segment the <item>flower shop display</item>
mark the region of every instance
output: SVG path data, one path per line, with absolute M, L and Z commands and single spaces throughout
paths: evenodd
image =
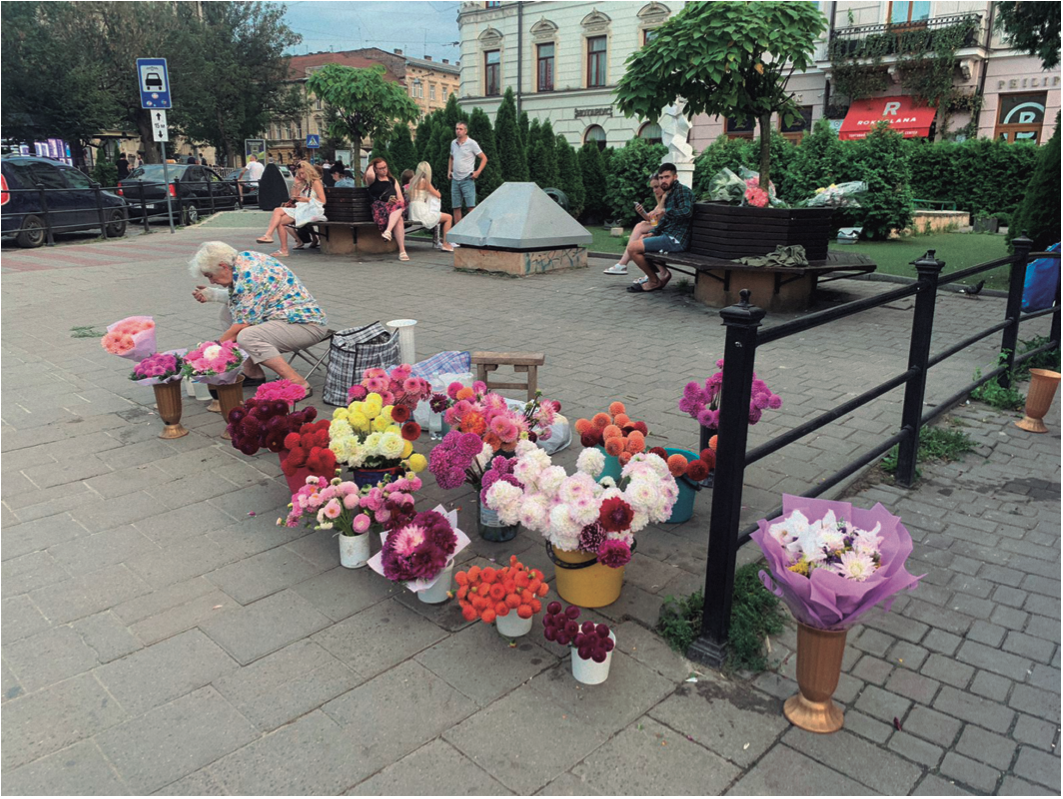
M 607 625 L 586 621 L 582 625 L 577 622 L 581 612 L 579 607 L 571 606 L 563 609 L 561 603 L 555 601 L 549 604 L 544 619 L 544 636 L 547 640 L 571 647 L 571 662 L 573 677 L 579 682 L 590 685 L 599 684 L 607 679 L 611 664 L 611 658 L 616 640 L 615 635 Z
M 441 488 L 448 490 L 459 488 L 463 483 L 467 483 L 477 490 L 479 496 L 482 490 L 485 473 L 492 471 L 499 475 L 505 472 L 507 459 L 501 456 L 496 457 L 492 445 L 483 441 L 476 433 L 452 430 L 444 436 L 442 441 L 431 450 L 427 466 Z M 493 510 L 485 506 L 483 500 L 478 496 L 477 507 L 479 533 L 484 539 L 497 542 L 512 540 L 517 533 L 517 523 L 504 524 Z M 493 467 L 496 460 L 500 462 L 497 469 Z
M 602 607 L 618 599 L 623 579 L 623 567 L 630 561 L 635 544 L 634 535 L 651 523 L 668 520 L 679 491 L 664 459 L 647 453 L 634 454 L 622 470 L 619 483 L 608 476 L 597 482 L 606 458 L 599 449 L 584 449 L 577 461 L 577 473 L 568 476 L 562 467 L 553 465 L 550 456 L 527 440 L 517 444 L 517 456 L 511 480 L 499 479 L 484 494 L 485 505 L 497 511 L 503 524 L 519 523 L 528 529 L 540 531 L 547 540 L 547 550 L 558 567 L 556 588 L 561 598 L 584 607 Z
M 393 406 L 393 417 L 395 421 L 402 423 L 409 420 L 420 401 L 428 399 L 432 392 L 431 384 L 426 380 L 412 375 L 412 365 L 404 364 L 394 368 L 390 373 L 381 368 L 372 368 L 365 370 L 361 383 L 350 388 L 348 394 L 348 402 L 364 401 L 370 393 L 376 393 L 381 397 L 383 404 Z
M 388 531 L 381 533 L 382 549 L 368 561 L 372 569 L 392 581 L 401 582 L 410 590 L 416 593 L 420 601 L 429 604 L 438 604 L 448 600 L 453 574 L 455 556 L 471 543 L 466 534 L 457 527 L 457 510 L 447 511 L 440 505 L 433 510 L 417 513 L 410 518 L 388 521 Z
M 515 403 L 516 408 L 502 395 L 489 391 L 483 381 L 475 381 L 471 387 L 455 381 L 448 386 L 443 421 L 454 430 L 477 435 L 496 452 L 512 453 L 519 440 L 528 439 L 534 442 L 549 439 L 551 429 L 561 404 L 552 400 L 543 400 L 539 391 L 533 400 L 523 404 Z M 443 404 L 442 397 L 433 396 L 433 410 Z
M 914 588 L 920 579 L 906 571 L 905 562 L 912 550 L 912 538 L 898 517 L 891 515 L 880 503 L 866 511 L 846 503 L 783 495 L 784 515 L 771 521 L 762 520 L 752 538 L 764 553 L 770 575 L 760 571 L 762 582 L 787 604 L 798 623 L 797 675 L 799 693 L 785 702 L 784 714 L 795 725 L 814 732 L 834 732 L 843 725 L 843 713 L 831 700 L 838 683 L 847 630 L 880 602 L 887 611 L 899 591 Z
M 621 467 L 629 461 L 632 455 L 647 450 L 645 438 L 649 432 L 647 424 L 642 421 L 631 420 L 623 402 L 615 401 L 609 405 L 608 413 L 604 412 L 597 413 L 590 419 L 578 419 L 574 426 L 583 447 L 599 447 L 607 456 L 601 476 L 619 479 Z
M 349 406 L 335 409 L 329 429 L 330 448 L 335 455 L 338 463 L 351 468 L 354 481 L 361 485 L 375 485 L 404 471 L 421 472 L 427 465 L 427 459 L 413 451 L 413 442 L 420 436 L 421 430 L 417 422 L 407 421 L 401 424 L 395 419 L 396 406 L 385 405 L 380 394 L 368 393 L 365 399 L 351 402 Z M 398 418 L 405 418 L 400 410 Z
M 293 411 L 285 399 L 260 399 L 256 396 L 230 411 L 226 418 L 233 447 L 246 455 L 253 456 L 263 447 L 276 454 L 285 449 L 285 439 L 291 432 L 316 419 L 316 408 L 310 406 L 299 411 Z M 328 474 L 328 480 L 334 475 Z
M 315 475 L 329 481 L 336 475 L 337 461 L 336 457 L 329 447 L 329 428 L 331 423 L 329 419 L 314 420 L 315 416 L 310 416 L 308 420 L 287 434 L 283 441 L 283 447 L 278 453 L 282 470 L 293 493 L 305 483 L 307 475 Z M 314 406 L 308 406 L 308 410 L 312 410 Z
M 704 487 L 711 487 L 712 483 L 709 478 L 715 465 L 715 450 L 707 448 L 699 455 L 685 449 L 654 447 L 649 452 L 665 460 L 669 471 L 676 480 L 678 491 L 678 496 L 667 523 L 674 524 L 686 522 L 692 517 L 696 494 Z
M 477 619 L 489 624 L 494 622 L 497 630 L 502 637 L 513 638 L 527 634 L 531 629 L 534 615 L 542 610 L 541 598 L 548 594 L 549 588 L 541 571 L 527 568 L 513 554 L 509 560 L 509 565 L 501 568 L 473 566 L 466 571 L 458 571 L 454 578 L 459 586 L 457 596 L 464 618 L 469 621 Z
M 187 435 L 189 431 L 180 424 L 182 413 L 181 379 L 182 359 L 185 350 L 175 350 L 169 352 L 150 355 L 139 362 L 130 375 L 130 379 L 139 385 L 152 387 L 155 395 L 157 410 L 164 423 L 164 429 L 158 438 L 165 439 L 175 439 Z
M 131 316 L 109 325 L 106 333 L 101 340 L 101 346 L 108 352 L 131 360 L 140 361 L 156 352 L 156 333 L 154 319 L 149 316 Z

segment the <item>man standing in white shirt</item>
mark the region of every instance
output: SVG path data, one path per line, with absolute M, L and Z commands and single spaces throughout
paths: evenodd
M 464 122 L 458 122 L 455 129 L 456 137 L 451 144 L 448 165 L 448 177 L 451 181 L 451 194 L 454 225 L 461 221 L 463 203 L 470 213 L 476 205 L 475 181 L 484 169 L 488 159 L 474 139 L 469 138 L 467 126 Z M 476 161 L 477 155 L 480 160 L 477 167 Z
M 243 197 L 243 185 L 242 181 L 246 174 L 250 187 L 257 189 L 259 179 L 261 178 L 265 168 L 255 155 L 249 155 L 247 164 L 237 177 L 237 185 L 242 205 Z

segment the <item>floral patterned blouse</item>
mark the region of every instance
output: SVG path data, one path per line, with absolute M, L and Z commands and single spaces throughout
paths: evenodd
M 327 325 L 327 317 L 301 282 L 288 268 L 274 258 L 257 252 L 247 251 L 237 255 L 233 268 L 233 283 L 229 288 L 229 303 L 234 323 L 252 325 L 275 320 L 285 321 L 291 324 L 312 324 Z

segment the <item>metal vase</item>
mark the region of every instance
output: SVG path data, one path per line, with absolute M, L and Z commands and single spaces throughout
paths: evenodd
M 1043 422 L 1043 418 L 1050 408 L 1053 401 L 1061 379 L 1061 373 L 1045 369 L 1030 369 L 1031 381 L 1026 402 L 1024 419 L 1014 424 L 1020 428 L 1029 432 L 1040 433 L 1047 433 L 1048 429 Z
M 784 705 L 784 714 L 789 721 L 799 728 L 816 733 L 832 733 L 842 728 L 844 719 L 843 711 L 831 700 L 838 685 L 847 632 L 816 629 L 799 623 L 797 643 L 797 678 L 799 693 L 787 700 Z
M 244 377 L 241 375 L 236 381 L 230 384 L 218 384 L 213 387 L 217 393 L 223 419 L 228 425 L 228 418 L 229 412 L 242 404 L 243 400 L 243 387 Z M 231 436 L 227 430 L 222 433 L 222 439 L 231 440 Z
M 176 439 L 186 435 L 190 432 L 180 424 L 182 413 L 182 383 L 179 379 L 164 383 L 153 385 L 158 413 L 165 424 L 159 439 Z

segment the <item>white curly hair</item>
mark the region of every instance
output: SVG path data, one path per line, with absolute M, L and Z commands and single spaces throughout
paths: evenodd
M 208 277 L 216 273 L 221 266 L 233 266 L 238 254 L 237 250 L 222 241 L 207 241 L 201 245 L 189 263 L 189 270 L 194 278 Z

